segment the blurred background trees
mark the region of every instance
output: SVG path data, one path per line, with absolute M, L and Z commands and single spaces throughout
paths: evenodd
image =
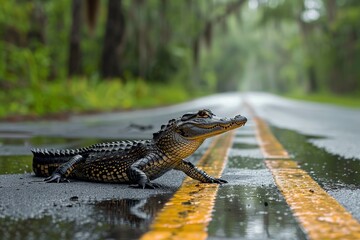
M 71 111 L 104 110 L 150 106 L 181 101 L 198 95 L 221 91 L 237 90 L 248 91 L 267 91 L 289 95 L 319 94 L 337 94 L 359 96 L 360 89 L 360 1 L 354 0 L 111 0 L 104 1 L 92 0 L 67 0 L 55 1 L 33 0 L 19 0 L 11 1 L 1 0 L 0 9 L 0 88 L 0 117 L 15 114 L 30 114 L 41 115 L 50 113 Z

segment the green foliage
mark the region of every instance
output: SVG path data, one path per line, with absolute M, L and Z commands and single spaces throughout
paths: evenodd
M 2 29 L 3 31 L 5 26 L 13 26 L 11 27 L 22 32 L 24 32 L 28 30 L 30 26 L 30 14 L 32 7 L 32 3 L 29 1 L 24 1 L 21 3 L 21 7 L 14 7 L 14 2 L 10 1 L 2 0 L 0 6 L 0 21 L 1 31 Z M 2 34 L 6 32 L 2 31 Z
M 43 85 L 33 85 L 30 89 L 26 88 L 13 90 L 7 93 L 0 92 L 0 102 L 3 103 L 0 109 L 0 117 L 15 115 L 24 115 L 41 116 L 53 113 L 58 113 L 92 111 L 102 111 L 118 109 L 126 109 L 150 107 L 175 103 L 189 99 L 191 96 L 188 92 L 182 85 L 176 84 L 165 85 L 159 84 L 152 84 L 150 85 L 143 80 L 139 79 L 124 82 L 122 79 L 116 79 L 104 81 L 94 80 L 82 78 L 72 78 L 68 82 L 60 81 L 53 81 Z
M 260 21 L 258 21 L 258 29 L 266 29 L 273 32 L 282 38 L 264 38 L 273 45 L 277 45 L 281 48 L 269 48 L 270 57 L 266 65 L 273 70 L 269 75 L 262 79 L 254 80 L 262 82 L 274 79 L 275 87 L 272 91 L 283 93 L 296 90 L 305 93 L 329 92 L 339 94 L 344 94 L 356 95 L 360 90 L 360 71 L 358 67 L 360 63 L 360 41 L 359 37 L 360 21 L 360 1 L 330 1 L 325 0 L 291 1 L 270 0 L 260 2 L 256 14 L 260 15 Z M 255 55 L 262 54 L 256 51 Z
M 0 117 L 15 115 L 28 115 L 41 116 L 55 113 L 138 108 L 169 104 L 185 100 L 199 93 L 196 89 L 189 90 L 191 78 L 192 57 L 189 38 L 198 35 L 203 23 L 197 23 L 198 19 L 191 16 L 185 19 L 181 18 L 188 12 L 187 6 L 178 1 L 167 2 L 166 11 L 161 13 L 168 21 L 163 20 L 159 25 L 160 1 L 147 1 L 142 3 L 133 1 L 124 1 L 123 6 L 125 10 L 126 26 L 126 40 L 122 49 L 122 59 L 118 59 L 123 71 L 123 79 L 101 79 L 99 70 L 107 13 L 107 1 L 101 1 L 97 10 L 97 26 L 91 34 L 87 27 L 85 14 L 82 18 L 81 39 L 82 61 L 82 75 L 67 80 L 72 0 L 56 1 L 36 1 L 2 1 L 0 8 L 0 32 L 4 37 L 0 42 L 0 86 L 5 91 L 0 91 Z M 208 4 L 203 1 L 200 5 L 193 3 L 191 9 L 201 12 Z M 145 48 L 145 59 L 140 59 L 139 47 Z M 143 35 L 143 42 L 139 41 L 140 30 Z M 180 26 L 177 30 L 173 31 L 172 26 Z M 144 75 L 138 77 L 142 70 Z M 198 27 L 193 28 L 195 21 Z M 164 37 L 165 32 L 169 37 Z
M 0 47 L 2 51 L 8 59 L 2 61 L 3 65 L 1 69 L 0 76 L 1 79 L 5 79 L 14 84 L 15 85 L 21 84 L 21 82 L 25 80 L 30 82 L 31 85 L 39 85 L 41 80 L 47 78 L 49 74 L 49 53 L 48 48 L 44 47 L 31 50 L 32 49 L 18 47 L 10 44 L 5 44 Z

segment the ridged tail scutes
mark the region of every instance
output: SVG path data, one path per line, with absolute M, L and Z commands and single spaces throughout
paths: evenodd
M 47 149 L 34 148 L 30 150 L 33 154 L 33 166 L 37 166 L 37 164 L 43 165 L 44 163 L 45 165 L 52 164 L 61 164 L 67 161 L 72 157 L 80 153 L 79 149 L 72 150 L 74 149 L 65 149 L 61 150 Z
M 33 152 L 34 157 L 64 157 L 71 156 L 75 155 L 79 153 L 79 150 L 67 149 L 61 149 L 63 150 L 56 149 L 58 150 L 50 149 L 50 150 L 45 148 L 43 149 L 38 148 L 35 148 L 31 149 L 32 154 Z
M 58 167 L 62 164 L 68 161 L 75 155 L 79 154 L 80 150 L 81 149 L 66 149 L 60 150 L 48 149 L 44 148 L 42 149 L 38 148 L 34 148 L 30 150 L 33 154 L 33 172 L 34 170 L 36 176 L 40 176 L 44 177 L 48 176 Z

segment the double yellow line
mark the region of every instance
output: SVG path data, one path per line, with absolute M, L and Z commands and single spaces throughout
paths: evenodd
M 256 131 L 256 136 L 266 161 L 266 165 L 272 173 L 277 186 L 282 193 L 287 203 L 290 207 L 302 228 L 310 239 L 360 239 L 360 224 L 333 198 L 326 193 L 306 172 L 299 168 L 296 162 L 292 160 L 287 152 L 273 135 L 265 122 L 253 114 Z M 202 184 L 187 177 L 182 185 L 172 198 L 158 214 L 149 231 L 142 236 L 141 240 L 171 239 L 192 239 L 201 240 L 207 238 L 207 227 L 211 219 L 211 215 L 218 188 L 218 184 Z M 232 132 L 215 138 L 197 165 L 212 175 L 219 178 L 226 164 L 228 151 L 232 143 L 234 132 Z
M 306 172 L 298 167 L 297 163 L 290 158 L 287 152 L 272 134 L 266 123 L 258 117 L 253 117 L 256 124 L 256 135 L 261 148 L 266 160 L 266 164 L 272 173 L 277 186 L 282 193 L 287 203 L 305 232 L 310 239 L 350 239 L 348 240 L 360 239 L 360 224 L 336 200 L 325 192 Z

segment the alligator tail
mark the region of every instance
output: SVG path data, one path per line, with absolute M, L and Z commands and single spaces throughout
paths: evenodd
M 40 176 L 45 177 L 51 175 L 52 172 L 58 167 L 62 164 L 68 161 L 72 157 L 80 153 L 80 149 L 72 150 L 71 149 L 57 150 L 40 149 L 36 148 L 38 149 L 30 149 L 33 154 L 33 170 L 36 176 Z

